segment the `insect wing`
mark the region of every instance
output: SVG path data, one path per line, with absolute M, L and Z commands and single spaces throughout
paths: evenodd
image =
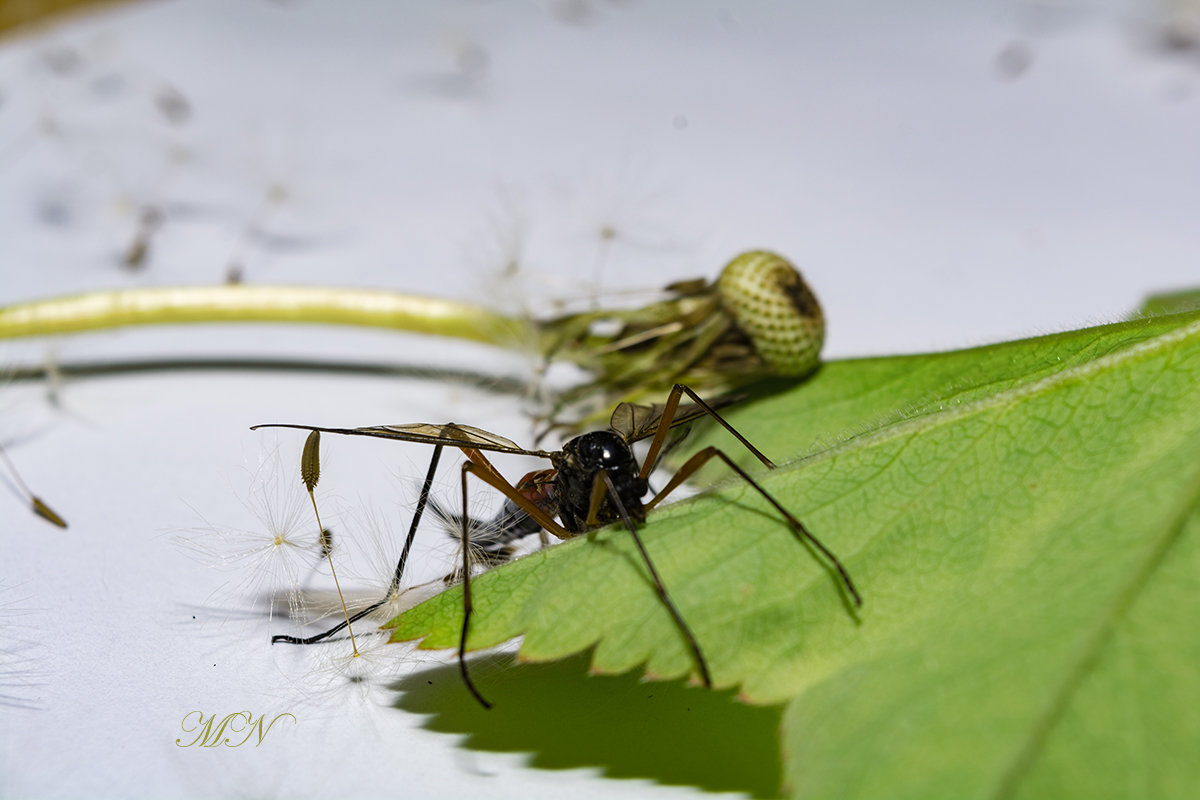
M 610 427 L 630 444 L 651 437 L 657 432 L 665 406 L 657 404 L 653 405 L 646 405 L 622 402 L 615 409 L 610 420 Z M 678 410 L 671 422 L 671 428 L 690 422 L 707 414 L 706 410 L 694 405 L 689 405 Z
M 450 423 L 441 424 L 414 423 L 408 424 L 374 426 L 355 428 L 329 428 L 290 424 L 269 424 L 255 426 L 251 429 L 275 427 L 293 428 L 345 435 L 356 435 L 462 448 L 468 448 L 539 457 L 550 457 L 546 451 L 523 449 L 509 439 L 473 426 Z
M 354 429 L 362 434 L 418 442 L 459 446 L 468 446 L 477 449 L 523 454 L 539 455 L 541 451 L 530 451 L 520 447 L 514 442 L 506 438 L 476 427 L 454 423 L 442 424 L 412 423 L 414 424 L 390 425 Z

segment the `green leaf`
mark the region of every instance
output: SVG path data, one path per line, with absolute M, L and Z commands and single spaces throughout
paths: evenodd
M 1175 292 L 1155 294 L 1148 297 L 1137 313 L 1142 316 L 1150 316 L 1183 313 L 1200 309 L 1200 289 L 1194 288 Z
M 643 530 L 648 549 L 680 611 L 694 629 L 718 687 L 739 686 L 743 699 L 764 704 L 786 702 L 784 748 L 788 786 L 797 797 L 1185 797 L 1200 781 L 1193 750 L 1200 741 L 1200 633 L 1195 621 L 1200 610 L 1200 313 L 1164 316 L 953 353 L 833 362 L 802 386 L 730 409 L 729 420 L 770 455 L 795 459 L 761 478 L 764 487 L 800 516 L 846 563 L 866 600 L 857 618 L 849 613 L 832 575 L 805 550 L 754 492 L 737 483 L 653 514 Z M 594 646 L 593 670 L 613 673 L 644 665 L 652 676 L 667 678 L 695 672 L 684 641 L 654 594 L 625 531 L 608 530 L 537 553 L 472 581 L 475 607 L 469 646 L 481 649 L 524 634 L 521 658 L 555 659 Z M 425 638 L 422 647 L 456 647 L 461 621 L 461 592 L 453 589 L 393 620 L 395 639 Z

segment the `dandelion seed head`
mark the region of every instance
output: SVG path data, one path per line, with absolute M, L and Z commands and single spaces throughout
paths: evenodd
M 241 503 L 259 524 L 246 528 L 210 523 L 183 531 L 176 538 L 176 542 L 195 559 L 209 567 L 238 572 L 241 576 L 215 593 L 232 593 L 232 604 L 243 604 L 248 597 L 257 600 L 268 597 L 269 618 L 273 619 L 277 610 L 286 607 L 288 616 L 294 620 L 304 620 L 307 616 L 302 588 L 303 577 L 312 572 L 322 554 L 321 537 L 309 499 L 299 479 L 297 466 L 286 470 L 276 445 L 264 454 L 250 476 L 250 486 Z

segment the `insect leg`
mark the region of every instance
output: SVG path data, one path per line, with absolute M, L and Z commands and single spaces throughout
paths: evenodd
M 710 673 L 695 636 L 667 593 L 664 583 L 650 558 L 642 540 L 607 471 L 602 470 L 596 477 L 596 486 L 602 487 L 606 486 L 609 494 L 634 541 L 649 572 L 655 589 L 661 601 L 673 618 L 677 626 L 683 634 L 692 653 L 706 688 L 712 688 Z M 593 505 L 596 505 L 597 491 L 593 490 Z
M 484 708 L 490 710 L 493 705 L 484 698 L 470 677 L 465 658 L 466 644 L 469 628 L 469 623 L 473 608 L 472 604 L 470 580 L 471 576 L 467 475 L 475 471 L 473 462 L 468 460 L 462 464 L 461 475 L 462 508 L 461 523 L 461 543 L 463 558 L 462 568 L 463 582 L 463 619 L 458 652 L 458 658 L 461 676 L 469 691 Z
M 432 484 L 444 445 L 435 445 L 432 458 L 419 494 L 418 501 L 394 575 L 388 590 L 389 595 L 399 589 L 407 559 L 414 541 L 417 528 L 430 499 Z
M 433 481 L 443 447 L 442 445 L 436 445 L 426 477 L 425 477 L 403 549 L 390 585 L 387 592 L 382 599 L 357 612 L 346 620 L 319 634 L 305 638 L 283 635 L 272 636 L 271 643 L 283 643 L 309 645 L 319 642 L 338 632 L 343 628 L 382 607 L 389 597 L 399 588 L 408 556 L 420 521 L 428 503 Z
M 681 395 L 686 393 L 697 406 L 726 429 L 763 464 L 769 468 L 775 468 L 774 463 L 763 454 L 732 426 L 693 390 L 682 384 L 675 384 L 672 389 L 665 404 L 658 427 L 642 465 L 640 477 L 645 480 L 656 465 L 678 407 Z
M 588 529 L 600 526 L 599 513 L 605 494 L 609 492 L 609 486 L 611 486 L 611 480 L 606 481 L 601 479 L 601 475 L 598 473 L 593 483 L 593 487 L 589 501 L 589 508 L 585 523 Z M 627 515 L 623 506 L 618 505 L 622 518 L 626 518 Z M 617 495 L 616 490 L 612 489 L 613 497 Z
M 464 448 L 464 452 L 467 453 L 472 474 L 499 491 L 546 530 L 559 539 L 567 539 L 577 535 L 567 530 L 542 508 L 523 494 L 498 473 L 492 465 L 479 452 Z
M 464 613 L 459 646 L 459 662 L 461 675 L 470 692 L 488 710 L 493 706 L 482 696 L 470 678 L 465 659 L 466 645 L 472 608 L 470 588 L 469 520 L 468 511 L 467 475 L 472 474 L 499 491 L 541 525 L 559 538 L 569 538 L 573 535 L 560 525 L 542 509 L 522 494 L 497 472 L 490 462 L 477 451 L 462 448 L 469 458 L 462 464 L 462 503 L 461 530 L 463 557 L 463 587 Z
M 845 589 L 857 606 L 862 606 L 862 599 L 845 567 L 833 552 L 828 548 L 793 515 L 727 455 L 717 447 L 709 446 L 698 452 L 689 459 L 670 480 L 666 486 L 644 506 L 648 509 L 652 508 L 689 478 L 714 456 L 719 457 L 731 469 L 774 507 L 785 519 L 801 543 L 809 543 L 819 551 L 836 570 Z

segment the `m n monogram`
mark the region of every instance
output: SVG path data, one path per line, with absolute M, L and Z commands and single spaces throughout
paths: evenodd
M 284 717 L 290 717 L 294 724 L 299 722 L 294 715 L 287 713 L 277 715 L 264 727 L 265 715 L 260 715 L 256 721 L 252 712 L 244 711 L 227 714 L 218 724 L 215 712 L 207 717 L 200 711 L 193 711 L 184 716 L 181 726 L 185 733 L 196 734 L 191 741 L 185 744 L 182 737 L 175 740 L 178 747 L 189 747 L 195 745 L 202 747 L 215 747 L 219 746 L 240 747 L 257 734 L 256 747 L 260 746 L 274 724 Z M 194 715 L 197 719 L 189 726 L 189 721 Z

